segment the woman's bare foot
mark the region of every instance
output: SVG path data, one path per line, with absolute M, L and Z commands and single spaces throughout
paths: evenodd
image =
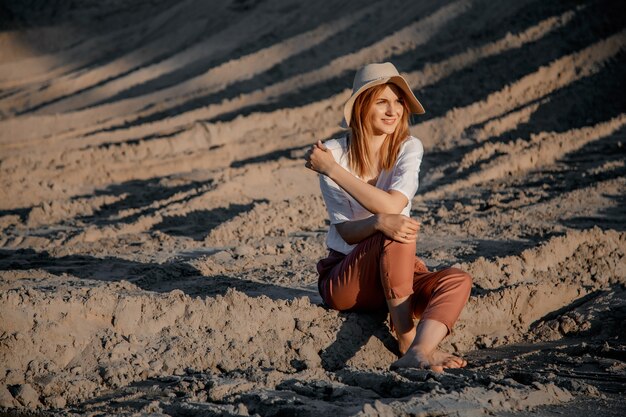
M 391 369 L 407 368 L 428 369 L 441 373 L 445 369 L 466 367 L 467 363 L 464 359 L 442 351 L 440 350 L 435 350 L 429 354 L 415 346 L 413 346 L 408 350 L 406 354 L 396 361 L 391 364 Z

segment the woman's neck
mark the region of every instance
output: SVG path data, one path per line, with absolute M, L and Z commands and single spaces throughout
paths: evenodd
M 371 161 L 373 164 L 372 168 L 374 171 L 369 174 L 370 175 L 366 174 L 363 179 L 368 182 L 374 185 L 378 176 L 379 172 L 379 167 L 380 163 L 379 158 L 379 152 L 384 142 L 387 135 L 383 134 L 384 135 L 373 135 L 370 137 L 368 145 Z
M 383 135 L 372 135 L 369 141 L 369 149 L 373 158 L 377 160 L 379 152 L 385 140 L 387 135 L 385 134 L 381 134 Z

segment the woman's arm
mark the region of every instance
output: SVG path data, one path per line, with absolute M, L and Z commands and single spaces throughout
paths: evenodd
M 349 221 L 335 225 L 338 232 L 346 243 L 350 244 L 354 244 L 358 243 L 377 232 L 381 232 L 389 238 L 402 243 L 407 243 L 416 242 L 420 227 L 420 223 L 415 220 L 401 214 L 377 214 L 361 220 Z
M 404 243 L 416 242 L 420 226 L 419 222 L 404 215 L 399 214 L 406 205 L 408 200 L 404 193 L 394 190 L 388 193 L 364 182 L 355 177 L 336 163 L 332 153 L 319 141 L 307 153 L 305 157 L 307 161 L 306 167 L 322 174 L 320 178 L 320 184 L 323 194 L 328 187 L 324 187 L 326 180 L 333 182 L 347 192 L 345 183 L 352 184 L 356 183 L 354 187 L 357 191 L 351 194 L 362 206 L 372 212 L 372 207 L 368 207 L 367 201 L 371 202 L 370 206 L 376 204 L 376 196 L 391 200 L 392 208 L 390 213 L 379 212 L 365 219 L 359 220 L 348 220 L 348 216 L 344 214 L 335 219 L 335 228 L 345 242 L 349 244 L 356 244 L 377 232 L 381 232 L 389 238 Z M 336 166 L 340 179 L 335 175 L 328 175 L 329 170 L 332 171 Z M 363 201 L 358 199 L 359 193 L 369 194 L 370 190 L 372 195 L 367 195 Z M 333 199 L 329 196 L 324 195 L 325 200 L 327 204 L 333 204 Z M 396 209 L 395 200 L 401 200 Z M 338 211 L 338 207 L 334 207 L 330 212 Z M 337 222 L 340 217 L 344 217 L 341 221 Z M 397 194 L 403 197 L 397 199 Z
M 336 162 L 330 150 L 327 149 L 325 145 L 318 141 L 306 155 L 307 162 L 306 166 L 313 170 L 329 177 L 364 207 L 365 209 L 374 214 L 389 213 L 397 214 L 402 212 L 408 201 L 407 197 L 400 192 L 395 190 L 385 191 L 358 179 Z

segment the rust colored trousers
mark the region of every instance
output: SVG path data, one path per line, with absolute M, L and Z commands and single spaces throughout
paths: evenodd
M 347 256 L 331 249 L 328 257 L 318 261 L 317 268 L 319 279 L 318 285 L 321 297 L 328 306 L 336 310 L 373 311 L 387 308 L 386 300 L 411 296 L 411 304 L 414 318 L 436 320 L 446 325 L 449 333 L 458 318 L 469 297 L 471 286 L 471 278 L 467 273 L 455 268 L 449 268 L 434 272 L 429 271 L 421 260 L 415 255 L 416 243 L 404 244 L 387 238 L 381 233 L 376 233 L 358 244 Z

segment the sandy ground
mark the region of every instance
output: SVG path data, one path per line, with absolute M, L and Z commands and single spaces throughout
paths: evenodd
M 6 1 L 0 9 L 4 22 L 0 38 L 0 413 L 7 415 L 96 415 L 355 416 L 590 415 L 623 416 L 626 411 L 626 157 L 626 104 L 624 69 L 626 62 L 626 26 L 619 1 L 378 1 L 190 0 L 45 2 Z M 389 371 L 396 349 L 384 312 L 377 315 L 330 312 L 319 303 L 314 265 L 325 253 L 326 214 L 315 175 L 303 167 L 302 157 L 310 143 L 342 134 L 338 126 L 355 69 L 366 63 L 391 60 L 406 74 L 428 113 L 413 120 L 412 133 L 424 142 L 425 156 L 412 215 L 423 223 L 417 251 L 431 269 L 456 264 L 469 271 L 475 280 L 471 298 L 445 348 L 467 357 L 470 366 L 439 375 L 420 370 Z

